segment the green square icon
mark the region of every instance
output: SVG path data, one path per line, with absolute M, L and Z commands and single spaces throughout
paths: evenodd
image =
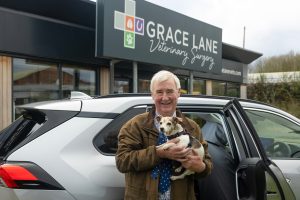
M 124 31 L 124 47 L 130 48 L 134 49 L 135 47 L 135 33 L 131 32 Z

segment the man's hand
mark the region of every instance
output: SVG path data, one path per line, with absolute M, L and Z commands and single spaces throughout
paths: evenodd
M 176 159 L 177 161 L 181 162 L 181 163 L 183 167 L 192 171 L 200 173 L 205 170 L 206 166 L 202 159 L 201 158 L 194 149 L 191 149 L 190 153 L 185 157 L 184 158 Z
M 175 160 L 181 163 L 184 168 L 200 173 L 205 170 L 206 166 L 202 159 L 201 158 L 194 149 L 188 148 L 186 148 L 178 144 L 179 140 L 180 139 L 176 138 L 166 142 L 170 144 L 170 147 L 167 149 L 163 149 L 163 145 L 161 145 L 156 149 L 157 153 L 160 158 L 166 158 L 171 160 Z
M 175 138 L 167 142 L 169 148 L 165 149 L 163 148 L 164 144 L 161 145 L 157 147 L 157 153 L 160 158 L 166 158 L 172 160 L 176 160 L 182 158 L 184 158 L 190 153 L 191 149 L 187 148 L 182 147 L 184 146 L 178 145 L 179 139 L 177 138 Z

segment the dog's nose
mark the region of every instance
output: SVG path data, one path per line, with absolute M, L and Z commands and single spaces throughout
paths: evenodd
M 160 131 L 163 132 L 164 132 L 164 128 L 160 128 Z

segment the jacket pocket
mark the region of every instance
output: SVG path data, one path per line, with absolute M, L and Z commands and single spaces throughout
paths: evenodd
M 147 173 L 143 172 L 131 172 L 126 178 L 126 186 L 125 191 L 126 189 L 125 196 L 126 198 L 124 199 L 146 199 L 146 185 Z

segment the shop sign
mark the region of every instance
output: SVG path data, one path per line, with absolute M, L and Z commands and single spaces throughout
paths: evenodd
M 222 29 L 194 19 L 170 10 L 166 9 L 143 0 L 97 0 L 97 7 L 96 38 L 96 56 L 103 58 L 122 59 L 155 64 L 185 69 L 218 74 L 222 74 Z M 201 7 L 198 11 L 201 12 Z

